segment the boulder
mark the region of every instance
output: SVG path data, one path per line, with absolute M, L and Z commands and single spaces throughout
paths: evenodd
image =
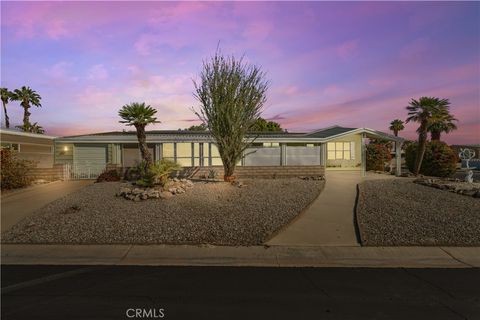
M 162 199 L 168 199 L 172 197 L 174 195 L 171 192 L 167 191 L 162 191 L 161 193 L 160 191 L 159 197 Z

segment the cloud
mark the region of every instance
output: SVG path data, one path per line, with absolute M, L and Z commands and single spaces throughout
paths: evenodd
M 346 41 L 335 48 L 336 53 L 340 58 L 345 59 L 346 59 L 356 54 L 358 50 L 358 46 L 359 40 L 358 39 L 354 40 Z
M 57 19 L 50 21 L 45 27 L 45 31 L 50 38 L 56 40 L 69 35 L 69 31 L 67 29 L 65 25 L 65 21 Z
M 87 76 L 89 80 L 104 80 L 108 78 L 109 76 L 108 72 L 104 65 L 102 64 L 98 64 L 93 66 L 87 71 Z

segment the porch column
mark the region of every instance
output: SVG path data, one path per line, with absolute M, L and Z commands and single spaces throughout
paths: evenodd
M 154 157 L 155 161 L 159 161 L 161 158 L 161 144 L 157 143 L 156 145 L 155 143 L 155 155 Z
M 361 176 L 364 177 L 366 176 L 366 147 L 365 143 L 366 137 L 365 133 L 362 133 L 361 142 Z
M 287 153 L 286 155 L 287 149 L 287 144 L 285 143 L 281 143 L 280 145 L 281 149 L 280 156 L 281 157 L 280 162 L 281 166 L 283 166 L 287 165 L 286 158 L 287 160 Z
M 320 146 L 320 165 L 324 167 L 326 167 L 327 159 L 327 147 L 326 149 L 327 143 L 321 143 Z
M 396 176 L 401 176 L 401 152 L 402 142 L 396 141 L 395 144 L 395 149 L 396 147 L 395 154 L 396 172 Z

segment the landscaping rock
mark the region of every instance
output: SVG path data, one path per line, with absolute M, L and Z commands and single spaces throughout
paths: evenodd
M 163 199 L 168 199 L 174 196 L 173 195 L 171 192 L 167 191 L 162 191 L 159 195 L 160 198 Z
M 194 183 L 187 179 L 181 179 L 175 178 L 170 180 L 166 183 L 165 187 L 157 186 L 149 188 L 145 188 L 129 184 L 122 184 L 119 191 L 115 195 L 118 197 L 123 197 L 128 200 L 138 201 L 150 199 L 160 199 L 158 198 L 166 199 L 176 194 L 182 194 L 187 192 L 187 190 L 194 188 Z M 167 196 L 165 192 L 163 196 L 160 194 L 166 190 L 168 194 Z

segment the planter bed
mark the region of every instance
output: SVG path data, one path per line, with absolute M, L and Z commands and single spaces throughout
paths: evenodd
M 241 188 L 225 182 L 196 182 L 193 187 L 186 192 L 167 199 L 152 199 L 136 202 L 115 196 L 122 184 L 118 182 L 96 183 L 51 203 L 2 234 L 2 243 L 101 244 L 129 243 L 134 244 L 204 244 L 229 245 L 258 245 L 263 243 L 272 233 L 286 225 L 318 196 L 325 182 L 320 180 L 304 180 L 296 178 L 288 179 L 263 179 L 241 180 L 245 184 Z
M 366 181 L 359 185 L 359 193 L 357 209 L 357 218 L 362 244 L 369 246 L 413 246 L 417 245 L 426 246 L 480 246 L 480 199 L 466 196 L 414 183 L 411 179 L 388 180 Z

